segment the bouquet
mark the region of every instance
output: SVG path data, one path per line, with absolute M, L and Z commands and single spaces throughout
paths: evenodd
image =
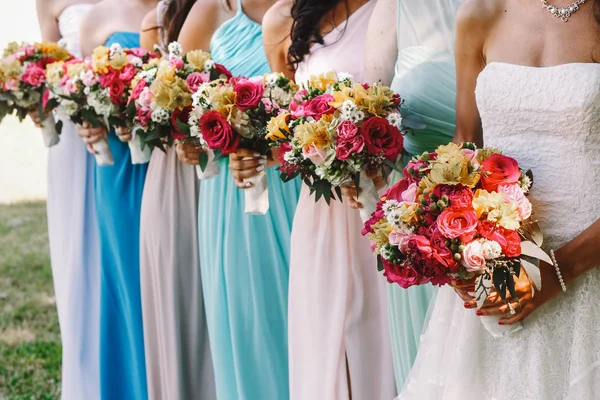
M 219 154 L 228 154 L 234 152 L 239 148 L 250 149 L 261 155 L 267 155 L 274 142 L 267 138 L 269 121 L 279 115 L 287 109 L 297 89 L 293 81 L 279 73 L 271 73 L 263 76 L 250 78 L 238 77 L 227 79 L 220 79 L 202 84 L 193 95 L 193 109 L 189 120 L 191 136 L 197 138 L 202 146 Z M 269 207 L 266 171 L 262 171 L 246 181 L 253 183 L 245 192 L 245 212 L 249 214 L 265 214 Z M 203 160 L 202 165 L 207 164 Z
M 403 117 L 400 111 L 402 99 L 389 88 L 379 83 L 372 85 L 354 82 L 351 75 L 330 73 L 311 77 L 294 96 L 288 110 L 280 114 L 269 122 L 267 137 L 280 145 L 281 177 L 284 182 L 299 176 L 316 196 L 316 202 L 322 197 L 329 203 L 336 195 L 341 202 L 341 186 L 354 183 L 360 190 L 358 201 L 362 202 L 361 217 L 366 222 L 380 198 L 374 183 L 367 171 L 376 171 L 385 167 L 395 168 L 395 162 L 403 149 L 403 130 L 409 127 L 403 124 Z
M 541 290 L 541 280 L 538 266 L 540 260 L 553 264 L 547 254 L 541 249 L 542 235 L 532 215 L 532 205 L 527 197 L 532 183 L 532 177 L 520 169 L 517 161 L 492 148 L 477 149 L 473 144 L 465 143 L 461 145 L 452 143 L 440 147 L 433 153 L 425 153 L 412 159 L 403 171 L 404 178 L 388 190 L 383 196 L 370 220 L 365 223 L 363 234 L 370 238 L 380 267 L 389 283 L 396 283 L 405 288 L 421 284 L 446 285 L 456 280 L 475 281 L 474 297 L 481 306 L 494 290 L 512 308 L 506 293 L 516 299 L 515 278 L 520 276 L 522 267 L 535 288 Z M 490 332 L 497 336 L 521 327 L 500 327 L 497 317 L 483 317 L 483 323 Z
M 46 42 L 31 44 L 24 43 L 19 45 L 13 42 L 5 49 L 0 65 L 0 122 L 6 115 L 16 113 L 19 119 L 23 120 L 31 109 L 35 107 L 40 107 L 39 117 L 43 118 L 42 131 L 43 137 L 46 147 L 51 147 L 59 142 L 59 135 L 62 125 L 59 121 L 56 125 L 52 115 L 45 117 L 40 106 L 46 90 L 45 84 L 46 78 L 45 68 L 48 64 L 58 61 L 65 61 L 73 58 L 64 47 L 56 43 Z
M 214 63 L 209 53 L 199 50 L 191 51 L 182 57 L 182 49 L 179 43 L 173 42 L 168 45 L 169 55 L 158 62 L 154 62 L 144 67 L 133 80 L 133 90 L 129 99 L 128 110 L 138 130 L 142 146 L 157 147 L 164 151 L 164 144 L 171 146 L 174 140 L 190 140 L 187 123 L 192 103 L 192 93 L 203 83 L 213 79 L 231 77 L 230 73 L 222 66 Z M 218 174 L 218 166 L 212 162 L 212 170 L 216 168 Z
M 126 111 L 128 99 L 132 90 L 132 82 L 137 73 L 141 70 L 143 66 L 152 60 L 157 59 L 158 55 L 141 48 L 124 49 L 116 42 L 108 48 L 104 46 L 97 47 L 93 53 L 91 64 L 93 74 L 83 82 L 88 101 L 88 105 L 92 105 L 96 113 L 104 122 L 106 126 L 124 127 L 132 130 L 132 139 L 129 143 L 130 151 L 133 165 L 147 163 L 150 158 L 150 151 L 142 147 L 138 136 Z

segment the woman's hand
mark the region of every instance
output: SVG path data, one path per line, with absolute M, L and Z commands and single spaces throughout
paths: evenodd
M 87 121 L 82 124 L 77 126 L 77 135 L 83 139 L 87 146 L 88 151 L 92 154 L 96 154 L 96 151 L 94 150 L 92 145 L 102 140 L 107 134 L 107 130 L 104 126 L 97 128 L 92 127 Z
M 180 161 L 185 164 L 190 165 L 199 165 L 199 155 L 203 150 L 200 148 L 198 148 L 193 144 L 189 142 L 185 142 L 177 141 L 175 147 L 177 156 Z
M 115 129 L 116 134 L 120 141 L 126 143 L 132 140 L 132 134 L 130 129 L 126 127 L 122 127 L 120 126 Z
M 232 173 L 236 186 L 241 189 L 246 189 L 252 186 L 252 182 L 244 182 L 244 180 L 255 176 L 274 164 L 272 156 L 267 157 L 255 151 L 246 149 L 241 149 L 229 155 L 230 160 L 229 167 Z
M 363 189 L 358 188 L 352 183 L 341 187 L 342 195 L 347 198 L 348 203 L 351 208 L 358 209 L 362 208 L 363 206 L 358 200 L 358 198 L 362 190 Z M 377 190 L 380 190 L 386 186 L 388 182 L 386 177 L 385 177 L 381 168 L 376 168 L 367 171 L 368 177 L 374 181 L 375 186 Z
M 38 110 L 38 107 L 33 107 L 35 108 L 31 108 L 28 112 L 29 117 L 30 117 L 36 126 L 36 127 L 41 128 L 43 123 L 43 121 Z

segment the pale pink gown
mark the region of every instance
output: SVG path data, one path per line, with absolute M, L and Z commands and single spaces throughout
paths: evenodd
M 339 201 L 332 201 L 330 207 L 322 199 L 316 204 L 307 187 L 303 185 L 295 217 L 292 234 L 289 298 L 289 332 L 290 394 L 291 400 L 342 400 L 351 397 L 355 400 L 392 400 L 396 394 L 387 312 L 386 281 L 377 271 L 376 262 L 367 239 L 361 236 L 362 223 L 358 211 Z M 351 73 L 357 81 L 363 78 L 365 46 L 368 22 L 376 1 L 369 1 L 344 23 L 325 37 L 325 46 L 316 45 L 297 69 L 296 80 L 300 82 L 307 80 L 310 75 L 330 71 Z

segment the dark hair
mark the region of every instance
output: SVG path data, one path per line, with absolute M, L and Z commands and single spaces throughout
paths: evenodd
M 291 12 L 293 22 L 290 34 L 291 42 L 288 52 L 288 62 L 290 66 L 295 68 L 304 58 L 310 51 L 311 44 L 323 44 L 323 36 L 321 33 L 321 18 L 336 7 L 342 1 L 346 3 L 346 0 L 294 0 Z
M 183 26 L 184 22 L 196 0 L 172 0 L 166 10 L 164 17 L 164 32 L 166 33 L 167 43 L 176 41 Z

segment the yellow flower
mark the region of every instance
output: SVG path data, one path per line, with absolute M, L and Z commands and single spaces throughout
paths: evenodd
M 94 72 L 99 73 L 108 73 L 109 53 L 109 49 L 104 46 L 99 46 L 94 49 L 92 56 L 92 68 Z
M 198 71 L 203 71 L 205 66 L 206 62 L 212 59 L 211 54 L 205 51 L 199 50 L 192 50 L 186 54 L 186 58 L 187 62 L 195 67 Z
M 477 160 L 481 163 L 494 154 L 502 154 L 500 150 L 496 148 L 492 147 L 486 147 L 477 151 Z
M 359 109 L 368 115 L 372 115 L 376 116 L 385 117 L 390 106 L 393 104 L 392 99 L 393 93 L 390 88 L 379 83 L 366 89 L 361 83 L 355 83 L 350 87 L 344 83 L 340 83 L 339 90 L 334 91 L 332 95 L 335 101 L 329 104 L 336 108 L 340 108 L 346 100 L 350 100 L 355 103 Z
M 171 68 L 161 68 L 157 74 L 157 77 L 150 87 L 150 89 L 154 95 L 154 100 L 158 108 L 164 108 L 170 110 L 181 109 L 191 105 L 192 101 L 190 92 L 186 82 L 182 79 L 175 75 L 175 71 Z
M 84 72 L 86 68 L 84 63 L 71 63 L 73 64 L 68 64 L 66 69 L 67 75 L 70 78 L 74 78 L 72 77 L 78 76 L 83 72 Z
M 517 230 L 520 226 L 518 208 L 518 204 L 511 202 L 509 203 L 505 203 L 498 209 L 491 211 L 488 215 L 488 220 L 495 222 L 501 226 L 507 229 L 512 230 Z
M 384 218 L 372 226 L 374 232 L 368 235 L 369 239 L 375 244 L 375 254 L 379 255 L 382 248 L 389 243 L 388 239 L 389 235 L 393 230 L 393 228 L 385 218 Z
M 124 52 L 120 54 L 114 54 L 111 59 L 110 58 L 109 64 L 113 69 L 118 70 L 122 69 L 122 68 L 128 64 L 127 57 L 125 53 Z
M 20 65 L 19 61 L 12 59 L 5 59 L 0 61 L 0 68 L 2 69 L 4 78 L 7 79 L 17 79 L 20 74 L 20 69 L 21 65 Z
M 49 84 L 58 84 L 63 76 L 63 69 L 64 61 L 59 61 L 46 65 L 46 79 Z
M 518 205 L 513 202 L 506 202 L 503 194 L 495 192 L 491 193 L 485 190 L 478 189 L 474 196 L 473 203 L 473 207 L 479 217 L 487 216 L 487 219 L 500 225 L 507 229 L 514 230 L 520 226 L 519 220 Z
M 174 81 L 176 77 L 176 72 L 175 68 L 169 65 L 161 65 L 158 69 L 156 75 L 155 82 L 158 81 L 162 82 L 164 84 L 168 84 L 174 82 Z
M 332 144 L 331 136 L 329 130 L 331 126 L 331 115 L 324 115 L 319 121 L 311 122 L 305 122 L 297 126 L 294 131 L 294 138 L 302 148 L 313 144 L 320 148 L 324 149 L 331 146 Z
M 401 217 L 400 218 L 404 223 L 409 224 L 413 224 L 418 222 L 418 216 L 416 212 L 417 208 L 418 208 L 418 204 L 401 203 L 400 207 L 398 209 L 400 212 Z
M 21 46 L 19 43 L 15 42 L 10 42 L 6 47 L 3 52 L 2 58 L 3 57 L 4 58 L 16 53 L 20 48 Z
M 462 153 L 459 146 L 453 143 L 443 146 L 439 146 L 436 150 L 437 156 L 436 160 L 431 162 L 431 166 L 430 177 L 431 181 L 437 184 L 445 184 L 452 185 L 461 184 L 473 188 L 479 181 L 480 175 L 473 171 L 469 171 L 469 163 L 467 159 Z
M 326 73 L 315 75 L 313 75 L 309 78 L 308 83 L 309 88 L 316 89 L 320 89 L 318 90 L 324 91 L 330 86 L 334 84 L 334 83 L 338 81 L 335 72 L 331 71 Z
M 54 42 L 44 41 L 42 43 L 36 44 L 36 47 L 43 53 L 47 55 L 50 54 L 54 53 L 57 49 L 57 43 Z
M 292 115 L 286 112 L 282 112 L 276 117 L 270 119 L 267 124 L 267 132 L 266 139 L 269 140 L 276 141 L 279 139 L 285 139 L 291 134 L 290 129 L 288 125 L 288 118 Z

